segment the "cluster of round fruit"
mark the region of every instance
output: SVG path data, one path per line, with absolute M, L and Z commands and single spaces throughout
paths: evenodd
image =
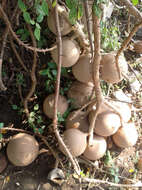
M 117 109 L 118 113 L 114 112 L 114 110 L 104 104 L 101 108 L 96 120 L 94 128 L 94 134 L 93 145 L 89 146 L 87 141 L 88 135 L 89 126 L 94 117 L 95 111 L 95 105 L 90 105 L 89 110 L 91 110 L 88 115 L 82 111 L 77 115 L 75 111 L 71 112 L 66 120 L 66 129 L 63 135 L 64 141 L 67 146 L 71 152 L 73 156 L 79 156 L 82 154 L 87 158 L 91 160 L 96 160 L 102 157 L 105 153 L 107 149 L 107 137 L 111 136 L 115 144 L 120 147 L 125 148 L 131 146 L 135 144 L 138 138 L 138 134 L 135 125 L 130 121 L 131 115 L 131 109 L 129 105 L 125 103 L 120 102 L 110 101 L 109 103 L 113 105 Z M 76 80 L 77 81 L 73 82 L 68 92 L 67 97 L 74 100 L 72 103 L 75 108 L 79 108 L 86 103 L 89 99 L 93 92 L 93 68 L 91 60 L 91 54 L 86 54 L 80 55 L 80 50 L 79 46 L 76 41 L 71 40 L 67 37 L 63 37 L 63 48 L 62 63 L 62 67 L 72 67 L 72 72 Z M 122 75 L 120 79 L 117 69 L 115 58 L 115 51 L 110 53 L 102 54 L 101 56 L 100 71 L 100 75 L 101 79 L 107 82 L 112 84 L 120 82 L 123 78 Z M 43 111 L 49 118 L 53 118 L 54 98 L 55 94 L 50 94 L 52 95 L 47 96 L 43 104 Z M 65 97 L 60 95 L 58 103 L 58 111 L 62 115 L 66 111 L 68 107 L 68 103 Z M 127 73 L 128 69 L 127 61 L 126 63 L 124 56 L 121 55 L 118 60 L 119 67 L 121 72 Z M 71 27 L 68 23 L 64 18 L 60 17 L 61 26 L 61 31 L 63 36 L 69 33 L 72 30 L 67 30 L 66 28 Z M 54 16 L 48 18 L 48 25 L 52 32 L 56 34 L 54 19 L 53 20 Z M 58 52 L 56 48 L 51 54 L 54 61 L 58 64 Z M 62 152 L 65 153 L 61 145 L 59 145 Z

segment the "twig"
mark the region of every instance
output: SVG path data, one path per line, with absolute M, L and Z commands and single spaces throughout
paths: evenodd
M 28 72 L 28 70 L 24 64 L 22 60 L 15 47 L 11 36 L 9 34 L 9 37 L 10 43 L 14 53 L 15 53 L 15 55 L 17 59 L 25 71 Z
M 91 183 L 96 184 L 96 183 L 110 185 L 108 186 L 119 187 L 124 187 L 128 188 L 131 187 L 129 188 L 138 187 L 142 187 L 142 183 L 140 181 L 134 184 L 119 184 L 107 181 L 98 179 L 94 179 L 88 178 L 84 177 L 86 178 L 82 178 L 82 181 Z
M 120 70 L 118 61 L 119 57 L 124 50 L 127 46 L 128 44 L 131 40 L 134 35 L 137 31 L 142 25 L 142 21 L 140 21 L 140 22 L 136 24 L 132 30 L 129 35 L 124 41 L 122 44 L 120 49 L 119 49 L 115 58 L 116 61 L 115 62 L 117 70 L 119 77 L 120 79 L 121 77 L 121 71 Z
M 11 24 L 9 20 L 2 7 L 0 3 L 0 12 L 2 13 L 3 17 L 4 20 L 10 31 L 13 36 L 17 41 L 19 44 L 20 45 L 26 48 L 27 49 L 38 52 L 42 52 L 43 53 L 51 51 L 57 48 L 57 46 L 56 45 L 50 48 L 43 49 L 37 48 L 30 46 L 29 46 L 20 40 L 16 34 L 13 30 L 11 26 Z
M 5 91 L 7 89 L 3 83 L 2 78 L 2 66 L 4 54 L 4 50 L 6 45 L 7 38 L 9 30 L 7 26 L 4 32 L 2 45 L 1 49 L 0 60 L 0 90 Z
M 70 152 L 66 146 L 63 140 L 60 135 L 57 127 L 58 123 L 57 112 L 58 100 L 59 94 L 60 82 L 61 72 L 62 56 L 61 57 L 62 53 L 62 43 L 60 27 L 58 11 L 57 0 L 56 0 L 55 13 L 55 20 L 57 33 L 57 37 L 58 43 L 57 42 L 58 52 L 58 65 L 57 74 L 56 85 L 55 94 L 54 109 L 54 113 L 53 126 L 54 132 L 56 136 L 56 137 L 58 140 L 59 144 L 61 144 L 65 152 L 66 152 L 70 159 L 74 167 L 75 171 L 79 176 L 80 172 L 80 168 L 76 160 L 75 160 Z
M 100 50 L 100 35 L 101 37 L 100 30 L 100 17 L 99 19 L 95 13 L 92 15 L 93 19 L 93 23 L 94 39 L 94 44 L 95 48 L 94 52 L 94 56 L 93 69 L 92 67 L 93 73 L 94 86 L 96 97 L 96 109 L 93 117 L 90 123 L 89 132 L 89 145 L 92 145 L 93 139 L 93 132 L 97 115 L 98 115 L 100 108 L 103 102 L 103 96 L 101 91 L 99 75 L 99 70 L 101 57 Z
M 90 47 L 92 56 L 92 60 L 93 62 L 94 53 L 93 49 L 94 51 L 92 36 L 91 28 L 91 24 L 89 16 L 89 9 L 88 0 L 86 0 L 82 3 L 84 3 L 85 14 L 87 27 L 88 34 L 90 46 L 91 48 Z
M 131 14 L 135 16 L 138 20 L 142 20 L 142 15 L 140 11 L 134 6 L 133 5 L 129 0 L 120 0 L 120 4 L 121 3 L 126 6 Z
M 34 54 L 33 63 L 31 73 L 30 75 L 31 77 L 32 84 L 30 89 L 29 92 L 25 98 L 23 103 L 24 105 L 25 112 L 27 116 L 28 117 L 29 117 L 28 102 L 31 97 L 33 94 L 35 90 L 37 82 L 36 76 L 35 74 L 37 62 L 37 54 L 35 49 Z M 31 25 L 27 25 L 28 27 L 28 29 L 30 33 L 32 41 L 34 47 L 36 47 L 36 41 L 34 35 L 30 26 Z

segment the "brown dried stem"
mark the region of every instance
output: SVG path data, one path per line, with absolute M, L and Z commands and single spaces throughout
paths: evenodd
M 134 184 L 119 184 L 107 181 L 98 179 L 94 179 L 88 178 L 84 177 L 86 178 L 82 178 L 82 181 L 91 183 L 96 184 L 96 183 L 101 184 L 105 184 L 109 186 L 117 187 L 122 188 L 122 187 L 125 188 L 123 187 L 128 188 L 137 188 L 135 187 L 139 188 L 137 187 L 142 187 L 142 183 L 140 181 Z
M 29 92 L 25 98 L 23 103 L 24 105 L 25 112 L 27 116 L 28 117 L 29 117 L 28 102 L 33 94 L 35 90 L 37 82 L 35 72 L 36 72 L 37 58 L 37 54 L 35 49 L 34 54 L 33 63 L 31 73 L 30 75 L 31 77 L 32 84 Z M 32 30 L 29 24 L 28 26 L 27 24 L 28 28 L 28 29 L 30 33 L 32 41 L 34 47 L 36 47 L 36 41 Z
M 54 109 L 54 113 L 53 126 L 56 137 L 59 143 L 60 144 L 61 144 L 65 152 L 66 152 L 70 159 L 73 165 L 75 170 L 78 175 L 80 174 L 80 169 L 78 164 L 76 160 L 75 160 L 70 152 L 66 146 L 64 142 L 59 133 L 57 126 L 58 126 L 57 109 L 59 93 L 60 83 L 61 72 L 62 58 L 62 43 L 60 27 L 58 11 L 57 5 L 57 1 L 56 0 L 55 13 L 55 19 L 57 34 L 57 39 L 58 55 L 58 63 L 57 76 L 56 83 L 55 98 Z
M 100 40 L 101 36 L 100 31 L 100 18 L 97 17 L 95 13 L 92 15 L 93 19 L 93 23 L 94 39 L 94 45 L 95 47 L 94 54 L 93 69 L 92 67 L 93 73 L 94 86 L 96 97 L 96 108 L 94 116 L 92 120 L 91 121 L 89 129 L 89 145 L 92 145 L 93 136 L 93 132 L 95 124 L 96 118 L 98 114 L 104 99 L 102 94 L 100 85 L 99 70 L 101 57 L 100 50 Z
M 43 53 L 51 51 L 57 48 L 58 47 L 54 46 L 51 48 L 42 49 L 33 47 L 28 45 L 21 41 L 13 30 L 10 22 L 8 18 L 1 5 L 0 3 L 0 11 L 2 15 L 4 20 L 10 31 L 13 36 L 19 44 L 20 45 L 26 48 L 27 49 L 38 52 L 42 52 Z
M 117 70 L 119 77 L 120 79 L 121 77 L 121 73 L 118 62 L 119 57 L 124 50 L 127 46 L 128 44 L 131 40 L 134 35 L 137 31 L 142 25 L 142 21 L 141 21 L 135 25 L 129 35 L 124 41 L 121 46 L 121 47 L 118 51 L 116 57 L 116 62 L 115 62 Z
M 84 3 L 85 14 L 87 26 L 88 37 L 89 39 L 90 46 L 92 57 L 92 61 L 93 59 L 94 53 L 93 49 L 94 51 L 92 36 L 91 26 L 92 22 L 91 24 L 90 20 L 89 16 L 90 17 L 89 13 L 89 9 L 88 0 L 86 0 L 82 3 Z
M 25 71 L 28 72 L 28 70 L 24 64 L 18 52 L 15 47 L 14 43 L 11 36 L 9 35 L 10 44 L 12 48 L 13 52 L 14 52 L 17 59 Z
M 128 0 L 120 0 L 120 3 L 126 6 L 128 9 L 130 13 L 131 14 L 135 16 L 138 20 L 142 20 L 142 15 L 140 11 Z

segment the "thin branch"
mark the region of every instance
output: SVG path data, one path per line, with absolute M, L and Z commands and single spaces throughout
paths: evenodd
M 107 181 L 98 179 L 94 179 L 88 178 L 84 177 L 86 178 L 82 178 L 82 181 L 91 183 L 96 184 L 96 183 L 110 185 L 108 186 L 118 187 L 133 188 L 137 188 L 135 187 L 139 188 L 137 187 L 142 187 L 142 183 L 140 181 L 134 184 L 119 184 Z
M 129 35 L 124 41 L 122 44 L 120 49 L 119 49 L 115 58 L 117 60 L 115 62 L 117 70 L 119 77 L 120 79 L 121 77 L 121 71 L 120 70 L 118 61 L 119 57 L 124 50 L 127 46 L 128 44 L 131 40 L 134 35 L 137 31 L 142 25 L 142 21 L 141 21 L 135 25 Z
M 9 34 L 9 38 L 12 49 L 15 54 L 16 57 L 19 62 L 25 71 L 28 72 L 28 70 L 24 64 L 21 58 L 16 49 L 13 41 L 11 36 Z
M 80 174 L 80 168 L 76 160 L 75 160 L 70 152 L 66 146 L 63 140 L 60 135 L 57 127 L 58 123 L 57 112 L 58 101 L 59 93 L 60 83 L 61 73 L 62 57 L 62 41 L 61 36 L 60 25 L 57 4 L 57 0 L 56 0 L 55 13 L 55 19 L 57 34 L 57 39 L 58 55 L 58 65 L 57 74 L 56 85 L 55 94 L 54 109 L 54 113 L 53 126 L 56 137 L 58 140 L 58 141 L 62 146 L 65 152 L 66 152 L 70 159 L 73 165 L 75 170 L 78 175 Z
M 16 34 L 13 30 L 10 22 L 1 5 L 0 3 L 0 12 L 2 13 L 3 17 L 3 18 L 11 33 L 16 40 L 19 44 L 20 45 L 26 48 L 27 49 L 38 52 L 42 52 L 43 53 L 51 51 L 57 48 L 57 46 L 54 46 L 50 48 L 43 49 L 37 48 L 30 46 L 29 46 L 20 40 Z
M 28 117 L 29 117 L 28 102 L 31 97 L 33 94 L 35 90 L 37 82 L 36 75 L 35 76 L 37 61 L 37 53 L 35 49 L 34 54 L 33 63 L 31 72 L 31 76 L 30 74 L 31 78 L 32 84 L 29 92 L 25 98 L 23 103 L 24 105 L 25 112 L 27 116 Z M 31 25 L 27 25 L 28 27 L 28 29 L 30 33 L 32 41 L 34 47 L 36 47 L 36 41 L 34 35 L 30 26 Z
M 93 42 L 92 35 L 91 26 L 92 22 L 91 24 L 90 20 L 89 16 L 90 17 L 89 13 L 89 9 L 88 0 L 86 0 L 82 3 L 84 4 L 85 13 L 87 28 L 88 34 L 90 46 L 91 47 L 92 61 L 94 56 L 94 52 L 93 49 L 94 51 Z

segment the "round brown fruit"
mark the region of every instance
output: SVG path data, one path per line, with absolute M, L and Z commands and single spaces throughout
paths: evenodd
M 35 160 L 38 155 L 39 151 L 39 145 L 38 143 L 33 136 L 27 134 L 21 133 L 20 133 L 16 135 L 9 141 L 7 148 L 7 155 L 10 162 L 16 166 L 26 166 L 30 164 Z
M 93 92 L 93 85 L 89 85 L 91 84 L 87 85 L 87 84 L 76 81 L 74 82 L 73 82 L 69 90 L 67 95 L 68 97 L 68 98 L 72 99 L 72 105 L 76 108 L 78 108 L 84 105 L 84 104 L 88 102 Z
M 81 155 L 85 150 L 87 145 L 87 134 L 84 133 L 77 129 L 71 128 L 72 129 L 68 129 L 64 132 L 63 137 L 64 141 L 66 145 L 69 149 L 72 154 L 72 155 L 76 157 Z M 65 154 L 66 154 L 63 149 L 61 145 L 60 146 L 60 150 Z
M 92 72 L 91 56 L 89 55 L 82 55 L 79 59 L 77 63 L 72 67 L 72 71 L 74 76 L 78 81 L 86 83 L 93 83 Z
M 88 132 L 89 127 L 89 123 L 86 114 L 85 116 L 85 112 L 81 111 L 76 115 L 75 116 L 76 112 L 77 111 L 72 111 L 74 112 L 71 112 L 68 116 L 66 120 L 66 129 L 72 128 L 76 128 L 83 132 Z
M 52 119 L 53 119 L 54 115 L 54 102 L 55 94 L 50 94 L 50 95 L 46 97 L 43 103 L 43 111 L 45 114 L 47 116 Z M 68 103 L 65 97 L 60 95 L 59 96 L 57 109 L 60 114 L 63 115 L 65 111 L 66 111 L 68 107 Z
M 120 82 L 123 78 L 124 77 L 119 78 L 119 77 L 116 66 L 115 57 L 115 53 L 107 53 L 109 54 L 102 55 L 100 71 L 101 75 L 101 77 L 104 81 L 112 84 Z M 128 65 L 124 57 L 125 56 L 119 56 L 119 61 L 118 59 L 120 70 L 123 73 L 127 73 L 128 69 Z
M 68 39 L 69 38 L 63 38 L 62 43 L 63 54 L 62 57 L 62 67 L 70 67 L 74 65 L 78 60 L 80 55 L 80 49 L 76 41 Z M 56 63 L 57 65 L 58 63 L 58 50 L 57 48 L 52 51 L 51 52 L 52 57 L 53 59 Z
M 120 114 L 124 122 L 128 122 L 130 120 L 131 116 L 131 110 L 130 106 L 126 103 L 115 101 L 110 101 L 117 109 L 117 110 Z
M 134 51 L 137 53 L 142 54 L 142 41 L 136 41 L 133 46 L 134 47 Z
M 113 135 L 118 129 L 121 125 L 120 119 L 119 115 L 118 115 L 111 111 L 106 111 L 104 112 L 103 112 L 99 114 L 98 115 L 96 119 L 94 130 L 94 132 L 98 135 L 106 137 L 109 136 Z M 90 123 L 91 121 L 92 120 L 94 116 L 94 112 L 91 112 L 91 115 L 89 117 Z
M 59 14 L 59 18 L 60 26 L 61 34 L 62 36 L 66 35 L 71 32 L 72 28 L 72 27 L 69 23 L 64 17 L 65 16 L 63 16 Z M 54 11 L 51 11 L 49 14 L 48 18 L 47 16 L 48 25 L 49 29 L 56 35 L 57 35 L 56 28 L 55 19 L 55 15 Z
M 113 136 L 113 140 L 115 144 L 119 147 L 123 148 L 127 148 L 135 145 L 137 141 L 138 137 L 138 134 L 135 126 L 134 123 L 130 122 L 132 123 L 125 123 L 123 127 L 119 128 L 119 129 Z
M 88 159 L 91 160 L 95 160 L 99 159 L 104 156 L 105 153 L 107 148 L 107 144 L 105 138 L 100 136 L 94 135 L 93 144 L 94 145 L 90 146 L 88 145 L 83 155 Z

